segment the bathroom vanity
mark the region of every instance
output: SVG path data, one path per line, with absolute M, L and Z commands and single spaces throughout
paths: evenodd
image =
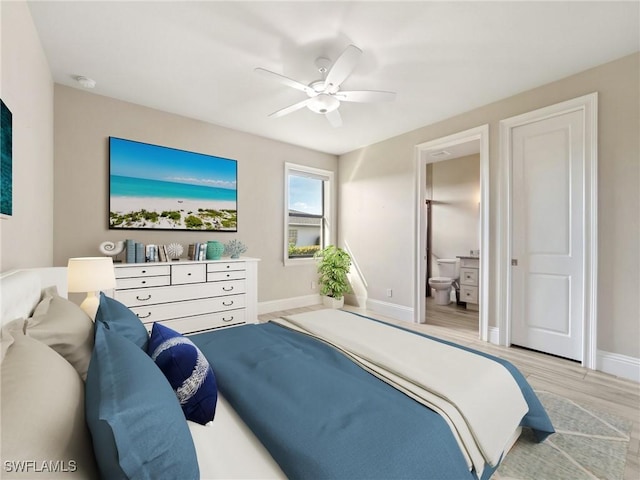
M 466 308 L 470 310 L 478 310 L 479 308 L 479 257 L 475 256 L 457 256 L 460 260 L 460 301 L 466 302 Z

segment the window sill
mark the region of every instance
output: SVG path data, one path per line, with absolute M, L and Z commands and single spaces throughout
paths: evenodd
M 302 266 L 315 265 L 316 263 L 315 259 L 312 257 L 303 257 L 297 258 L 293 257 L 295 258 L 286 258 L 284 261 L 284 266 Z

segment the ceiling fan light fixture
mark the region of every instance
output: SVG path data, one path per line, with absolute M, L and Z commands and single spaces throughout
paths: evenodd
M 309 109 L 316 113 L 325 114 L 337 110 L 340 105 L 340 101 L 332 95 L 324 94 L 319 94 L 307 105 Z
M 253 69 L 259 74 L 273 79 L 280 83 L 306 93 L 307 99 L 288 106 L 270 114 L 269 117 L 275 118 L 283 116 L 298 110 L 306 106 L 314 113 L 323 114 L 330 124 L 334 127 L 342 126 L 342 119 L 338 110 L 342 102 L 357 102 L 362 103 L 369 102 L 390 101 L 395 99 L 395 92 L 361 90 L 357 91 L 340 91 L 342 83 L 351 75 L 362 52 L 359 48 L 350 44 L 333 63 L 325 57 L 317 57 L 315 64 L 323 78 L 306 84 L 260 67 Z

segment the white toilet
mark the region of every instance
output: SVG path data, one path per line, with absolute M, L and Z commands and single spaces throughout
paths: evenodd
M 453 282 L 459 278 L 459 264 L 458 259 L 438 259 L 437 262 L 440 276 L 430 278 L 428 281 L 429 286 L 435 291 L 435 303 L 438 305 L 448 305 L 451 301 L 451 286 Z

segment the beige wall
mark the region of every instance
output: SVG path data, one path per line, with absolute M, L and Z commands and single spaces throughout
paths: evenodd
M 640 128 L 640 55 L 638 53 L 541 87 L 476 109 L 443 121 L 341 156 L 339 161 L 341 214 L 340 219 L 340 242 L 348 244 L 366 282 L 358 294 L 376 301 L 393 302 L 404 308 L 413 308 L 415 230 L 415 145 L 485 124 L 490 125 L 490 233 L 494 241 L 489 247 L 492 260 L 490 267 L 490 292 L 497 288 L 496 258 L 497 218 L 501 193 L 498 166 L 498 133 L 500 120 L 593 92 L 599 93 L 598 157 L 598 350 L 639 358 L 640 354 L 640 273 L 640 142 L 638 132 Z M 490 295 L 489 316 L 491 326 L 496 326 L 498 309 L 494 295 Z M 384 293 L 387 288 L 393 289 L 394 298 L 390 301 Z
M 174 242 L 184 244 L 212 240 L 227 241 L 236 237 L 248 246 L 247 256 L 260 258 L 259 271 L 259 301 L 263 302 L 319 293 L 311 288 L 311 282 L 316 280 L 315 265 L 283 267 L 284 163 L 289 162 L 337 171 L 337 157 L 313 151 L 187 118 L 100 96 L 69 87 L 55 85 L 55 197 L 54 266 L 66 265 L 68 257 L 98 255 L 98 244 L 107 240 L 114 241 L 132 238 L 144 243 L 164 244 Z M 108 136 L 113 136 L 238 160 L 238 233 L 223 233 L 108 229 Z
M 480 155 L 472 155 L 459 158 L 441 161 L 431 164 L 432 176 L 432 254 L 433 276 L 441 276 L 438 271 L 436 259 L 441 258 L 455 258 L 460 255 L 469 255 L 471 250 L 479 249 L 479 211 L 480 189 Z
M 0 96 L 12 113 L 13 141 L 13 215 L 9 218 L 0 219 L 0 271 L 29 267 L 47 267 L 52 265 L 53 241 L 53 84 L 49 68 L 26 2 L 0 2 L 1 61 Z

